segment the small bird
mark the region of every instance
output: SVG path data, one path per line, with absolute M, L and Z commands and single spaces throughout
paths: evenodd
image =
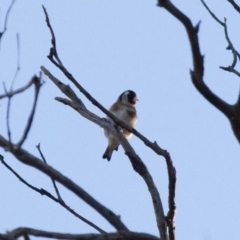
M 135 92 L 131 90 L 127 90 L 121 94 L 117 100 L 111 107 L 109 111 L 121 120 L 127 124 L 131 127 L 135 128 L 137 121 L 137 114 L 135 106 L 136 105 L 136 101 L 138 101 L 137 96 Z M 110 161 L 112 154 L 114 150 L 118 150 L 119 143 L 108 131 L 104 130 L 105 135 L 108 139 L 108 146 L 102 157 L 104 159 L 108 159 L 106 160 Z M 125 138 L 129 139 L 132 135 L 133 134 L 124 129 L 120 129 Z M 107 117 L 107 119 L 113 123 L 111 119 Z

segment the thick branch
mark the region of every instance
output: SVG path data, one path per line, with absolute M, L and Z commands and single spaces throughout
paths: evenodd
M 233 0 L 227 0 L 235 9 L 239 14 L 240 12 L 240 8 L 238 4 L 235 4 L 237 3 Z
M 65 233 L 51 232 L 45 231 L 29 228 L 18 228 L 16 229 L 11 231 L 6 234 L 2 234 L 0 235 L 0 239 L 4 238 L 6 240 L 15 240 L 18 238 L 28 235 L 38 237 L 50 238 L 59 239 L 80 240 L 158 240 L 160 239 L 156 237 L 148 234 L 131 232 L 127 231 L 122 231 L 117 233 L 99 234 L 71 234 Z
M 9 151 L 20 161 L 25 164 L 33 167 L 44 173 L 48 176 L 51 177 L 71 191 L 93 208 L 100 214 L 112 225 L 118 230 L 127 230 L 127 228 L 121 221 L 118 216 L 101 204 L 75 183 L 70 179 L 65 176 L 51 166 L 44 163 L 39 159 L 32 155 L 28 152 L 22 148 L 20 148 L 16 145 L 9 149 L 9 143 L 4 137 L 0 135 L 0 146 L 5 149 Z
M 52 200 L 58 203 L 67 210 L 71 213 L 76 217 L 78 218 L 95 229 L 101 233 L 106 233 L 106 232 L 93 223 L 87 219 L 83 217 L 76 212 L 67 205 L 62 199 L 62 198 L 57 197 L 59 198 L 54 197 L 51 193 L 46 190 L 42 188 L 40 189 L 30 184 L 25 180 L 15 171 L 2 159 L 4 158 L 0 156 L 0 160 L 6 168 L 10 170 L 20 181 L 31 189 L 42 195 L 46 196 Z

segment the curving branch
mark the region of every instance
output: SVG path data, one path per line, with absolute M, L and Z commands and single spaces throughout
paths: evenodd
M 80 240 L 160 240 L 160 239 L 154 236 L 149 234 L 132 232 L 126 231 L 121 231 L 116 233 L 100 234 L 75 234 L 63 233 L 44 231 L 30 228 L 22 227 L 23 228 L 18 228 L 11 231 L 6 234 L 0 234 L 0 239 L 7 240 L 15 240 L 21 237 L 30 236 L 49 238 L 59 239 Z
M 65 176 L 61 173 L 49 165 L 45 163 L 22 148 L 18 147 L 18 145 L 12 145 L 12 147 L 9 147 L 9 143 L 7 139 L 0 135 L 0 146 L 12 154 L 21 162 L 27 165 L 37 169 L 48 176 L 61 184 L 68 189 L 98 212 L 100 214 L 113 226 L 119 231 L 122 230 L 128 230 L 126 226 L 122 222 L 117 215 L 107 208 L 101 204 L 84 190 L 70 179 Z
M 192 55 L 193 61 L 193 69 L 191 72 L 191 78 L 193 83 L 197 90 L 201 93 L 203 97 L 224 114 L 229 120 L 231 124 L 233 131 L 235 135 L 240 144 L 240 108 L 239 101 L 233 105 L 228 104 L 210 90 L 203 80 L 204 70 L 204 59 L 200 51 L 198 36 L 199 25 L 194 27 L 190 19 L 177 8 L 174 6 L 170 0 L 158 0 L 158 5 L 164 8 L 182 23 L 186 30 L 191 48 Z

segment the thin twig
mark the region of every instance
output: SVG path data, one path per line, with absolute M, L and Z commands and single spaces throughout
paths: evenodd
M 195 81 L 193 81 L 198 88 L 199 92 L 201 92 L 203 96 L 205 96 L 210 103 L 211 103 L 223 113 L 224 113 L 229 120 L 230 121 L 233 132 L 239 143 L 240 143 L 240 102 L 239 95 L 236 104 L 232 105 L 228 104 L 219 98 L 214 97 L 215 99 L 213 102 L 213 94 L 210 94 L 210 98 L 206 96 L 206 91 L 203 90 L 205 89 L 201 89 L 201 85 L 205 85 L 203 82 L 202 77 L 198 79 L 200 80 L 200 84 L 196 84 L 197 83 L 195 75 L 191 77 L 195 77 Z M 224 27 L 225 35 L 225 37 L 228 43 L 227 51 L 228 50 L 232 50 L 233 57 L 233 61 L 231 65 L 232 66 L 224 67 L 220 66 L 220 68 L 226 71 L 232 72 L 238 76 L 240 76 L 240 72 L 234 69 L 235 66 L 237 62 L 237 57 L 239 62 L 240 60 L 240 56 L 239 52 L 235 49 L 229 38 L 227 29 L 226 18 L 225 21 L 224 25 L 220 24 Z M 240 9 L 238 5 L 232 0 L 228 0 L 234 7 L 240 14 Z M 195 54 L 192 50 L 194 57 L 195 55 L 195 61 L 198 57 L 196 56 L 199 54 Z M 190 43 L 194 40 L 189 37 Z M 198 36 L 194 36 L 197 40 L 198 40 Z M 208 9 L 205 3 L 204 6 Z
M 60 199 L 55 198 L 53 195 L 46 190 L 42 188 L 41 189 L 37 188 L 30 184 L 25 180 L 15 171 L 4 161 L 3 157 L 0 157 L 0 160 L 6 168 L 10 170 L 20 181 L 33 190 L 39 193 L 48 197 L 54 201 L 58 203 L 63 207 L 73 214 L 75 216 L 92 227 L 96 230 L 100 232 L 101 233 L 106 233 L 106 232 L 97 226 L 93 223 L 88 220 L 77 213 L 75 211 L 65 204 L 65 202 Z
M 18 32 L 16 36 L 17 40 L 17 68 L 14 76 L 12 82 L 10 89 L 10 93 L 12 91 L 13 87 L 14 84 L 16 79 L 17 79 L 18 74 L 20 70 L 20 41 L 19 34 Z
M 52 38 L 52 41 L 51 42 L 53 46 L 50 51 L 51 51 L 51 55 L 54 56 L 61 66 L 62 64 L 62 63 L 59 57 L 58 58 L 58 54 L 56 44 L 56 40 L 54 32 L 50 23 L 50 22 L 47 12 L 46 8 L 45 8 L 43 4 L 42 7 L 46 18 L 46 22 L 48 27 L 50 30 Z
M 218 23 L 224 27 L 224 23 L 216 17 L 216 16 L 210 9 L 207 5 L 204 0 L 201 0 L 202 3 L 209 13 Z
M 226 71 L 231 72 L 235 74 L 239 77 L 240 77 L 240 72 L 239 72 L 230 66 L 228 67 L 219 66 L 221 67 L 218 67 Z
M 11 86 L 9 91 L 8 91 L 4 83 L 5 95 L 9 96 L 8 97 L 7 110 L 6 116 L 7 130 L 8 138 L 11 146 L 11 138 L 10 121 L 10 115 L 11 99 L 13 95 L 8 94 L 8 92 L 13 92 L 12 91 L 13 85 L 15 81 L 20 70 L 20 47 L 19 36 L 17 33 L 17 66 L 16 71 L 13 78 Z M 10 12 L 11 6 L 10 7 L 8 13 Z M 12 3 L 13 5 L 13 2 Z M 7 19 L 7 16 L 6 17 Z
M 41 194 L 41 195 L 45 195 L 49 197 L 51 199 L 56 202 L 58 202 L 58 199 L 53 196 L 52 194 L 45 190 L 41 188 L 42 189 L 39 189 L 30 184 L 26 181 L 16 172 L 5 162 L 3 158 L 0 158 L 0 160 L 4 166 L 12 172 L 20 181 L 31 189 Z
M 5 93 L 0 95 L 0 100 L 7 97 L 8 98 L 23 92 L 24 91 L 30 87 L 31 87 L 31 86 L 34 82 L 34 78 L 32 78 L 26 85 L 16 90 L 8 92 L 5 91 Z
M 60 193 L 58 189 L 54 179 L 51 177 L 51 178 L 54 188 L 59 200 L 63 202 L 64 202 L 62 198 L 61 197 Z M 40 142 L 36 147 L 38 150 L 40 154 L 42 159 L 44 162 L 45 163 L 47 164 L 47 162 L 42 152 L 40 146 Z
M 1 43 L 1 39 L 7 30 L 8 18 L 12 8 L 15 2 L 15 0 L 12 0 L 12 1 L 7 11 L 5 18 L 4 24 L 4 28 L 2 32 L 0 32 L 0 41 Z
M 11 96 L 9 96 L 8 99 L 7 107 L 6 118 L 7 130 L 8 138 L 10 146 L 11 146 L 11 136 L 10 121 L 10 112 L 11 100 Z M 6 95 L 8 94 L 8 93 L 5 83 L 3 83 L 4 90 Z
M 232 72 L 233 73 L 237 75 L 238 76 L 240 76 L 240 74 L 236 69 L 235 71 L 236 62 L 237 64 L 237 59 L 240 60 L 240 55 L 236 49 L 234 47 L 229 37 L 228 32 L 227 25 L 227 21 L 225 17 L 224 21 L 225 19 L 224 27 L 225 37 L 228 43 L 228 45 L 227 50 L 231 50 L 233 55 L 233 61 L 231 65 L 232 66 L 226 67 L 220 66 L 220 68 L 226 71 Z
M 227 26 L 227 22 L 226 18 L 224 18 L 224 22 L 220 21 L 210 9 L 204 1 L 205 0 L 201 0 L 204 6 L 210 14 L 224 29 L 225 37 L 227 41 L 228 45 L 227 50 L 231 50 L 233 55 L 233 61 L 231 65 L 231 66 L 226 67 L 220 66 L 220 68 L 226 71 L 232 72 L 238 76 L 240 75 L 240 73 L 236 70 L 234 69 L 236 65 L 237 61 L 237 58 L 240 62 L 240 56 L 239 52 L 235 49 L 229 37 Z M 228 1 L 231 2 L 233 5 L 234 1 L 233 1 Z
M 28 121 L 24 131 L 23 135 L 21 139 L 17 144 L 20 148 L 26 139 L 29 132 L 30 131 L 33 120 L 35 113 L 37 103 L 40 89 L 42 85 L 41 81 L 39 77 L 35 76 L 34 78 L 35 92 L 34 100 L 32 109 L 28 119 Z

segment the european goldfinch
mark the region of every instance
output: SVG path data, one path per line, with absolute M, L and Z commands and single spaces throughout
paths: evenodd
M 137 114 L 135 106 L 136 105 L 136 101 L 138 100 L 135 92 L 130 90 L 127 90 L 120 95 L 117 101 L 113 104 L 109 110 L 109 111 L 121 120 L 130 126 L 134 128 L 136 126 L 137 120 Z M 105 135 L 108 139 L 108 146 L 105 152 L 102 157 L 104 160 L 105 158 L 109 161 L 110 161 L 113 151 L 118 149 L 119 143 L 108 131 L 104 130 Z M 125 138 L 129 139 L 132 135 L 133 134 L 124 129 L 120 129 Z M 113 123 L 111 119 L 107 117 L 107 119 Z

